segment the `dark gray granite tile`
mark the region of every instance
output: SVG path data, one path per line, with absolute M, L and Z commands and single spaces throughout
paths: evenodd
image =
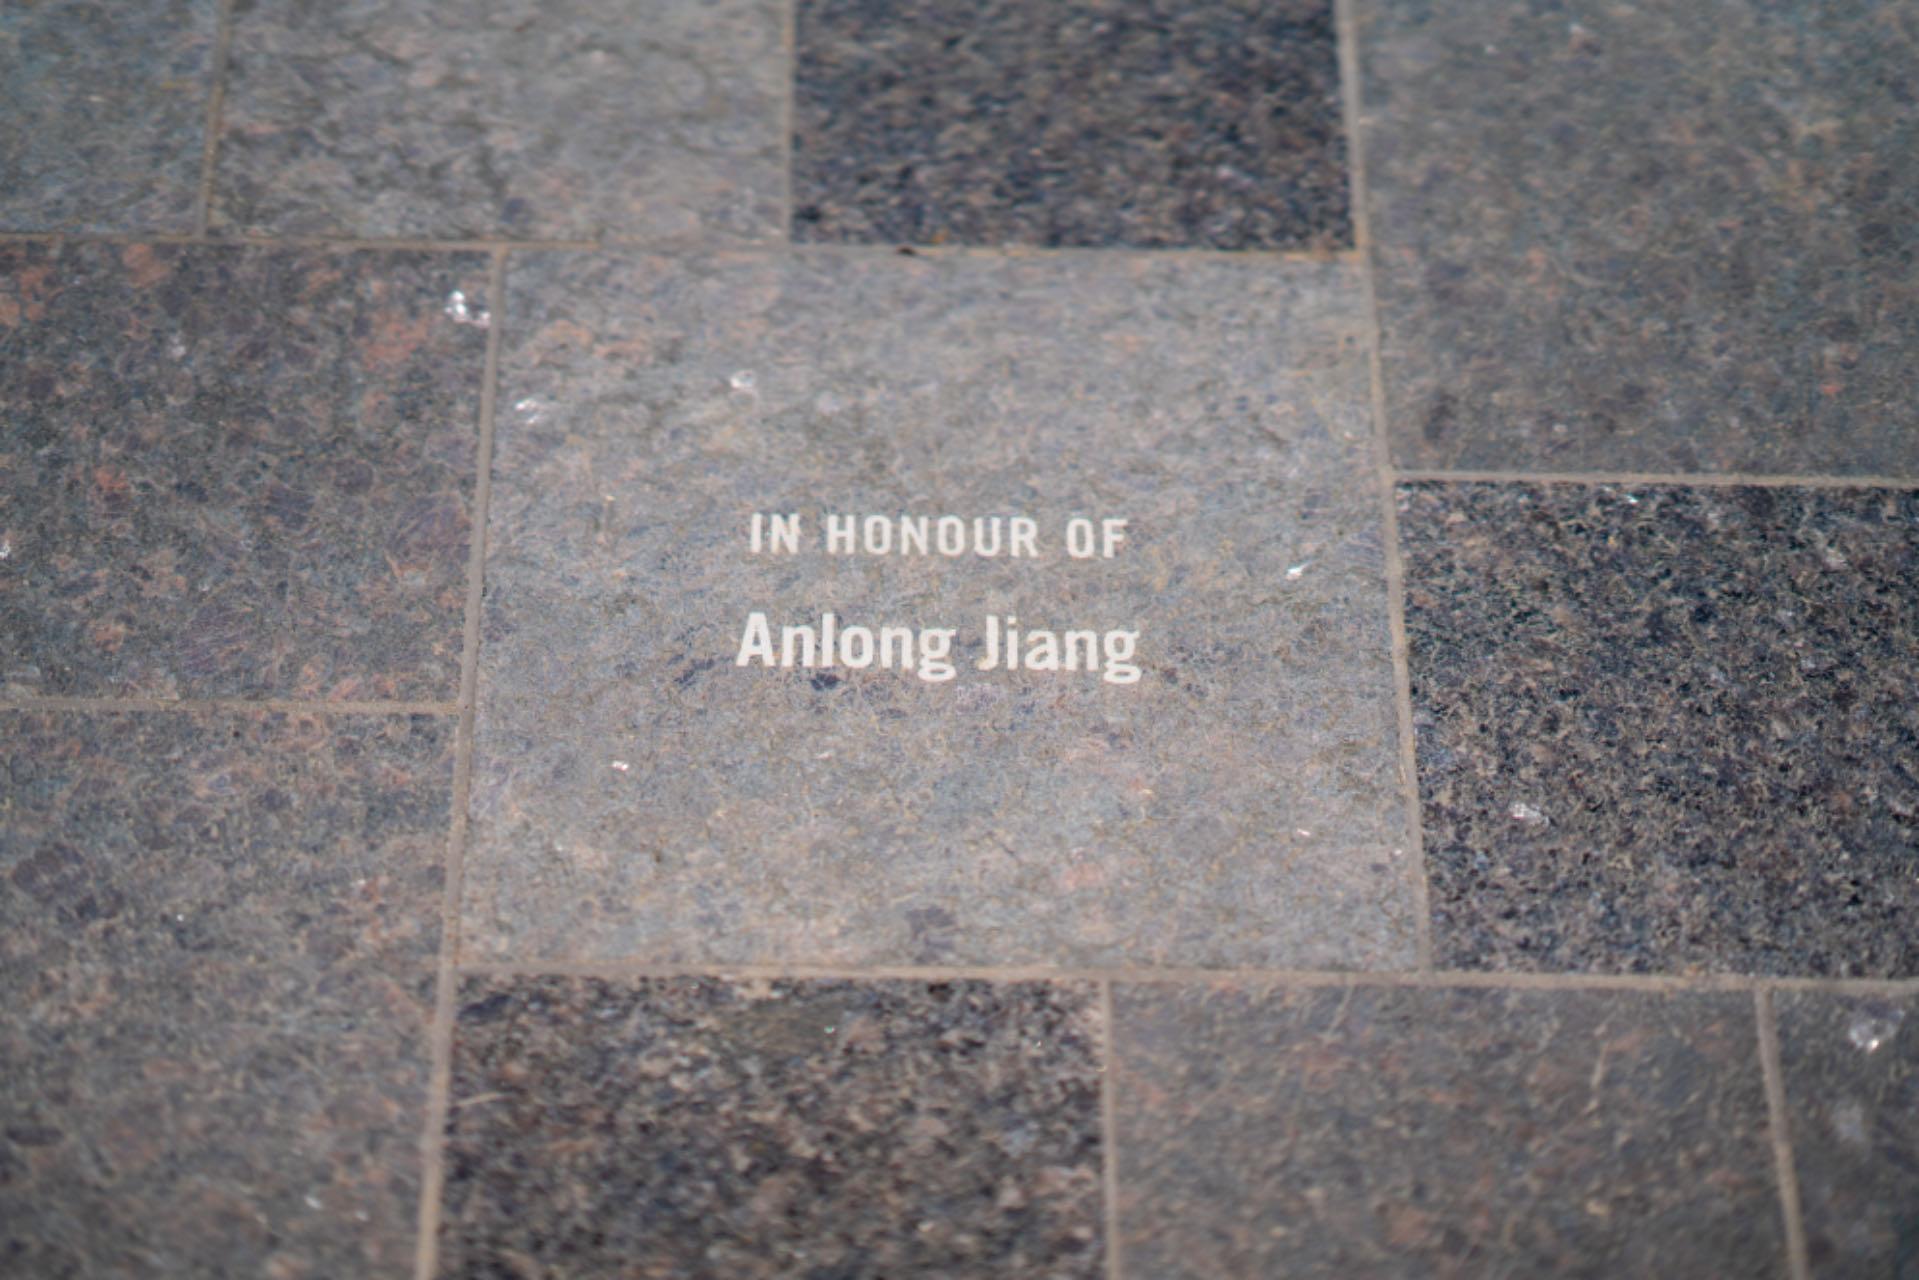
M 29 0 L 0 8 L 0 231 L 140 231 L 187 233 L 195 230 L 219 12 L 219 0 L 157 0 L 132 6 L 100 0 Z
M 1785 992 L 1776 997 L 1782 1073 L 1812 1276 L 1817 1280 L 1902 1280 L 1919 1274 L 1919 998 L 1850 997 L 1809 992 Z
M 1910 393 L 1911 354 L 1919 347 L 1919 301 L 1911 288 L 1919 226 L 1919 8 L 1871 0 L 1731 0 L 1710 4 L 1620 4 L 1597 0 L 1356 0 L 1365 146 L 1389 419 L 1396 461 L 1412 467 L 1919 475 L 1919 422 Z
M 1663 995 L 1633 992 L 1359 988 L 1267 991 L 1224 983 L 1208 987 L 1120 987 L 1115 994 L 1119 1217 L 1126 1274 L 1163 1280 L 1267 1276 L 1430 1280 L 1785 1275 L 1783 1236 L 1751 1002 L 1745 994 Z
M 449 720 L 362 717 L 0 714 L 0 1068 L 0 1276 L 52 1280 L 98 1277 L 403 1277 L 411 1274 L 449 788 L 452 727 Z
M 298 0 L 238 0 L 212 213 L 215 229 L 257 233 L 419 237 L 497 236 L 552 239 L 765 240 L 779 237 L 784 195 L 782 117 L 787 81 L 778 0 L 679 0 L 636 6 L 625 0 L 430 0 L 398 6 L 374 0 L 309 5 Z
M 958 6 L 933 0 L 799 0 L 793 162 L 794 238 L 817 241 L 1281 249 L 1342 247 L 1352 240 L 1335 32 L 1331 0 L 995 0 Z
M 1910 680 L 1919 658 L 1919 493 L 1823 489 L 1434 485 L 1400 489 L 1412 690 L 1436 951 L 1441 965 L 1484 968 L 1907 975 L 1919 970 L 1919 805 L 1919 707 Z
M 1258 270 L 1194 259 L 859 255 L 821 251 L 692 261 L 555 254 L 515 259 L 503 371 L 482 647 L 466 941 L 476 958 L 623 958 L 665 962 L 1285 963 L 1390 967 L 1413 962 L 1415 922 L 1403 813 L 1356 270 L 1327 263 Z M 821 537 L 827 515 L 955 517 L 1033 520 L 1033 556 L 1010 557 L 1011 524 L 1002 524 L 995 556 L 826 554 Z M 749 649 L 754 612 L 777 647 L 783 626 L 819 628 L 830 611 L 838 629 L 903 627 L 923 661 L 926 629 L 952 632 L 952 679 L 902 665 L 769 668 Z M 986 619 L 1013 616 L 1024 633 L 1086 629 L 1103 647 L 1095 670 L 983 669 Z M 1071 518 L 1130 520 L 1114 558 L 1065 555 L 1063 530 Z M 799 513 L 797 554 L 750 550 L 753 512 Z
M 989 983 L 633 981 L 557 978 L 469 978 L 457 1024 L 440 1255 L 440 1274 L 747 1280 L 752 1277 L 1102 1277 L 1099 1015 L 1091 986 Z
M 0 690 L 17 695 L 283 696 L 332 699 L 453 697 L 457 684 L 486 311 L 484 260 L 472 255 L 367 254 L 72 244 L 0 246 Z

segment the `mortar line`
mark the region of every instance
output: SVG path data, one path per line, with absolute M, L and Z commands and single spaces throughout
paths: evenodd
M 195 221 L 196 234 L 204 236 L 208 233 L 219 138 L 223 123 L 224 100 L 230 61 L 234 0 L 220 0 L 212 65 L 212 78 L 206 115 L 201 174 L 196 200 Z
M 794 133 L 796 124 L 797 70 L 797 28 L 799 0 L 785 0 L 782 10 L 782 45 L 785 62 L 784 91 L 781 104 L 782 122 L 781 154 L 783 163 L 783 175 L 781 240 L 788 242 L 793 241 L 794 209 Z
M 1025 965 L 1021 966 L 807 964 L 794 962 L 746 963 L 663 963 L 623 960 L 530 959 L 522 961 L 462 960 L 457 967 L 463 975 L 506 977 L 576 976 L 618 980 L 697 978 L 753 980 L 1080 982 L 1122 982 L 1142 985 L 1248 983 L 1277 986 L 1464 988 L 1508 990 L 1610 990 L 1676 994 L 1745 993 L 1759 988 L 1819 991 L 1835 994 L 1892 996 L 1919 995 L 1919 979 L 1784 978 L 1734 974 L 1675 975 L 1388 970 L 1321 970 L 1260 967 L 1208 968 L 1179 967 L 1147 968 Z
M 1802 1207 L 1791 1144 L 1772 992 L 1766 985 L 1759 985 L 1754 991 L 1758 1052 L 1767 1101 L 1770 1129 L 1787 1244 L 1790 1280 L 1809 1280 L 1809 1260 L 1804 1233 Z
M 340 701 L 287 699 L 202 698 L 173 699 L 124 697 L 21 696 L 0 698 L 0 711 L 45 712 L 169 712 L 214 713 L 256 712 L 311 713 L 343 715 L 407 715 L 450 716 L 458 714 L 457 702 L 378 700 Z
M 477 671 L 500 347 L 506 317 L 505 250 L 494 250 L 489 269 L 487 306 L 491 316 L 482 374 L 472 532 L 470 537 L 451 817 L 447 842 L 434 1015 L 429 1041 L 432 1064 L 422 1145 L 422 1174 L 416 1245 L 416 1280 L 432 1280 L 437 1266 L 437 1239 L 445 1180 L 444 1165 L 445 1130 L 450 1096 L 454 1009 L 459 979 L 460 918 L 473 756 Z
M 1355 262 L 1356 251 L 1240 250 L 962 245 L 906 246 L 891 242 L 848 244 L 809 242 L 709 242 L 608 238 L 604 240 L 528 240 L 493 238 L 442 239 L 335 235 L 271 235 L 132 232 L 0 231 L 0 243 L 85 243 L 183 245 L 201 247 L 307 248 L 341 251 L 497 252 L 547 251 L 589 253 L 610 251 L 700 255 L 758 254 L 772 256 L 793 252 L 876 257 L 899 256 L 903 249 L 918 257 L 1003 260 L 1067 260 L 1079 258 L 1136 258 L 1214 262 L 1263 267 L 1279 264 L 1334 264 Z
M 1105 1236 L 1107 1240 L 1106 1257 L 1106 1280 L 1123 1280 L 1119 1223 L 1119 1186 L 1116 1108 L 1117 1033 L 1111 980 L 1100 980 L 1099 996 L 1103 1028 L 1102 1043 L 1101 1083 L 1102 1175 Z
M 1660 485 L 1702 487 L 1777 487 L 1919 489 L 1919 478 L 1875 475 L 1850 476 L 1780 473 L 1618 473 L 1458 471 L 1417 469 L 1400 471 L 1396 474 L 1401 482 L 1442 483 L 1464 483 Z
M 1417 962 L 1421 970 L 1430 972 L 1434 966 L 1429 882 L 1426 864 L 1410 686 L 1409 644 L 1405 619 L 1404 561 L 1398 532 L 1395 479 L 1388 435 L 1381 351 L 1381 333 L 1371 260 L 1371 242 L 1361 129 L 1362 107 L 1356 31 L 1350 0 L 1336 0 L 1335 18 L 1342 86 L 1342 107 L 1346 132 L 1350 206 L 1357 263 L 1365 305 L 1375 478 L 1379 489 L 1389 637 L 1403 805 L 1409 846 L 1406 861 L 1412 884 Z

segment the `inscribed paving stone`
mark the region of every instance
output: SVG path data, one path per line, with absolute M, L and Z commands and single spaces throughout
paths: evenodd
M 633 980 L 471 977 L 462 990 L 448 1126 L 439 1273 L 449 1277 L 560 1272 L 577 1280 L 950 1277 L 1027 1276 L 1087 1280 L 1103 1276 L 1098 998 L 1090 985 Z
M 1919 705 L 1910 686 L 1919 652 L 1919 493 L 1880 490 L 1430 484 L 1400 488 L 1411 687 L 1437 963 L 1446 968 L 1898 976 L 1919 974 L 1919 795 Z
M 0 231 L 45 231 L 190 233 L 195 230 L 219 12 L 218 0 L 162 0 L 134 5 L 88 0 L 37 0 L 0 9 Z
M 960 6 L 925 0 L 801 0 L 797 10 L 793 235 L 803 241 L 1330 250 L 1352 242 L 1333 7 L 1328 0 L 999 0 Z
M 1812 1275 L 1818 1280 L 1901 1280 L 1919 1266 L 1919 999 L 1783 991 L 1776 998 L 1782 1073 Z
M 1783 1232 L 1750 996 L 1726 994 L 1382 988 L 1266 990 L 1225 983 L 1209 987 L 1120 986 L 1115 993 L 1119 1209 L 1126 1274 L 1172 1280 L 1251 1276 L 1448 1280 L 1785 1275 Z
M 1395 460 L 1403 467 L 1511 470 L 1919 475 L 1919 420 L 1910 391 L 1911 352 L 1919 348 L 1919 297 L 1911 286 L 1919 235 L 1919 8 L 1870 0 L 1731 0 L 1710 4 L 1615 3 L 1595 0 L 1356 0 L 1370 215 L 1382 331 L 1382 363 Z
M 441 718 L 0 712 L 0 1050 L 0 1274 L 11 1278 L 349 1276 L 397 1280 L 411 1275 L 448 811 L 454 726 Z
M 502 378 L 482 649 L 465 943 L 480 958 L 611 957 L 665 961 L 1407 965 L 1414 949 L 1376 495 L 1368 441 L 1362 309 L 1352 268 L 1334 264 L 1260 268 L 1142 258 L 921 258 L 828 251 L 704 260 L 546 255 L 515 265 Z M 738 666 L 753 611 L 782 626 L 956 628 L 957 675 L 941 683 L 904 669 Z M 968 557 L 824 554 L 821 513 L 1025 516 L 1035 521 L 1037 558 Z M 1100 671 L 983 671 L 986 618 L 1013 615 L 1022 628 L 1087 629 L 1102 638 Z M 1061 531 L 1070 516 L 1130 521 L 1114 558 L 1070 559 Z M 749 551 L 752 512 L 798 512 L 806 524 L 798 555 Z M 1137 683 L 1108 682 L 1104 634 L 1136 629 Z
M 777 238 L 784 196 L 781 120 L 787 73 L 781 49 L 781 6 L 771 0 L 670 0 L 638 6 L 619 0 L 433 0 L 400 6 L 369 0 L 310 5 L 291 0 L 242 0 L 235 14 L 230 72 L 212 213 L 215 227 L 236 232 L 403 237 L 753 241 Z
M 63 247 L 0 244 L 0 690 L 16 695 L 451 699 L 457 691 L 487 311 L 485 260 L 472 256 L 68 243 Z

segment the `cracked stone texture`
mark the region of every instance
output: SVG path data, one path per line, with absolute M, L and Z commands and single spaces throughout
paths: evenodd
M 1827 489 L 1428 485 L 1400 489 L 1412 692 L 1436 953 L 1441 967 L 1892 976 L 1919 972 L 1919 778 L 1919 708 L 1909 684 L 1919 656 L 1919 492 Z
M 794 237 L 820 241 L 1280 249 L 1344 247 L 1352 241 L 1334 20 L 1330 0 L 1058 0 L 1044 5 L 1012 0 L 956 5 L 930 0 L 799 0 L 794 145 Z
M 457 690 L 483 348 L 485 260 L 473 255 L 363 254 L 95 244 L 0 246 L 0 689 L 12 694 L 451 699 Z
M 1019 259 L 809 253 L 697 261 L 548 254 L 515 261 L 503 368 L 484 615 L 465 941 L 477 958 L 612 957 L 666 962 L 1412 964 L 1415 928 L 1403 812 L 1356 271 L 1330 263 L 1262 270 L 1146 256 Z M 735 664 L 751 610 L 779 628 L 835 612 L 842 625 L 959 627 L 957 679 L 935 684 L 895 669 L 775 670 Z M 1038 522 L 1040 559 L 828 556 L 819 549 L 820 512 L 1027 515 Z M 986 615 L 1018 615 L 1023 627 L 1139 628 L 1143 679 L 1119 686 L 1088 672 L 977 671 Z M 1114 560 L 1071 561 L 1060 550 L 1066 517 L 1127 517 L 1129 539 Z M 752 511 L 799 512 L 807 524 L 801 555 L 752 554 L 746 540 Z
M 748 1280 L 757 1277 L 1103 1277 L 1098 1003 L 1090 985 L 830 982 L 473 977 L 462 988 L 447 1136 L 440 1274 Z
M 1776 997 L 1782 1073 L 1812 1276 L 1817 1280 L 1900 1280 L 1919 1272 L 1919 998 L 1845 997 L 1813 992 L 1780 992 Z
M 154 0 L 133 6 L 89 0 L 39 0 L 0 8 L 0 231 L 142 231 L 191 233 L 195 227 L 219 8 L 218 0 Z
M 215 227 L 238 232 L 407 237 L 465 236 L 549 239 L 764 240 L 779 238 L 785 186 L 781 115 L 786 92 L 780 5 L 772 0 L 676 0 L 637 7 L 623 0 L 427 0 L 398 7 L 376 0 L 311 5 L 292 0 L 238 0 L 212 215 Z
M 1919 344 L 1919 294 L 1912 286 L 1919 223 L 1919 9 L 1869 0 L 1740 0 L 1694 5 L 1555 0 L 1360 0 L 1356 7 L 1384 371 L 1395 458 L 1402 466 L 1498 469 L 1919 475 L 1919 439 L 1910 392 L 1911 353 Z
M 0 1276 L 51 1280 L 137 1276 L 410 1277 L 424 1114 L 453 731 L 449 720 L 278 715 L 0 713 L 0 1061 Z
M 1223 983 L 1208 987 L 1119 986 L 1115 993 L 1117 1133 L 1123 1254 L 1128 1273 L 1163 1280 L 1233 1276 L 1458 1278 L 1785 1275 L 1783 1235 L 1750 997 L 1735 994 L 1372 988 L 1267 990 Z

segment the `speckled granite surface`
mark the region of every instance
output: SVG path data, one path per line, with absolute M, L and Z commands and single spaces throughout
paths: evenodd
M 551 0 L 0 0 L 0 1280 L 749 1278 L 1770 1277 L 1919 1280 L 1919 696 L 1919 429 L 1907 383 L 1919 341 L 1919 10 L 1871 0 L 1048 0 Z M 1432 482 L 1446 470 L 1670 475 L 1668 487 Z M 833 663 L 779 667 L 780 632 L 832 613 Z M 906 554 L 834 553 L 824 516 L 867 517 L 855 537 L 929 538 Z M 1125 520 L 1112 557 L 1067 555 L 1069 521 Z M 791 551 L 751 546 L 756 511 L 799 521 Z M 1017 615 L 1022 669 L 983 660 Z M 1392 646 L 1411 638 L 1409 707 Z
M 410 1277 L 443 853 L 453 743 L 450 720 L 292 715 L 0 714 L 0 1092 L 0 1276 L 53 1280 L 81 1277 Z
M 726 0 L 634 6 L 619 0 L 426 0 L 401 5 L 365 0 L 309 5 L 293 0 L 238 0 L 212 215 L 217 229 L 286 235 L 477 236 L 554 239 L 757 240 L 778 236 L 783 191 L 781 9 L 773 0 Z
M 1911 69 L 1919 60 L 1919 8 L 1870 0 L 1731 0 L 1710 4 L 1622 4 L 1593 0 L 1355 0 L 1388 419 L 1401 466 L 1536 470 L 1796 472 L 1919 476 L 1910 372 L 1919 326 L 1910 280 L 1919 240 L 1919 127 Z
M 1780 1049 L 1789 1125 L 1804 1212 L 1812 1274 L 1822 1280 L 1901 1280 L 1919 1269 L 1919 998 L 1843 997 L 1821 993 L 1791 992 L 1777 996 Z
M 133 6 L 96 0 L 17 0 L 0 9 L 0 231 L 138 231 L 186 233 L 195 229 L 219 10 L 218 0 L 158 0 Z
M 548 255 L 523 259 L 509 279 L 481 668 L 465 937 L 474 957 L 826 963 L 1240 963 L 1407 966 L 1415 936 L 1387 643 L 1378 493 L 1371 473 L 1356 279 L 1347 267 L 1298 264 L 1255 274 L 1227 265 L 1154 261 L 918 259 L 821 253 L 702 260 Z M 957 677 L 934 683 L 899 668 L 776 669 L 738 664 L 751 611 L 777 626 L 807 624 L 956 628 Z M 1036 522 L 1035 558 L 826 555 L 820 513 L 1026 515 Z M 1139 630 L 1136 684 L 1114 684 L 1095 671 L 980 671 L 988 615 L 1035 627 Z M 1073 514 L 1131 521 L 1115 558 L 1070 559 L 1061 532 Z M 799 555 L 750 552 L 753 511 L 801 512 L 807 532 Z
M 1091 986 L 1078 984 L 634 981 L 470 978 L 462 989 L 448 1134 L 448 1188 L 440 1258 L 441 1276 L 698 1277 L 1102 1277 L 1098 1044 L 1101 1028 Z
M 1583 486 L 1409 485 L 1399 489 L 1414 711 L 1437 958 L 1442 965 L 1478 968 L 1904 976 L 1919 975 L 1919 783 L 1909 765 L 1919 751 L 1919 708 L 1910 683 L 1919 653 L 1919 493 L 1875 490 Z
M 485 261 L 473 255 L 351 254 L 100 244 L 0 245 L 0 692 L 11 694 L 296 697 L 321 699 L 450 698 L 456 693 L 483 351 Z
M 1042 5 L 1013 0 L 957 5 L 931 0 L 798 0 L 792 234 L 804 241 L 1196 247 L 1223 249 L 1335 248 L 1352 242 L 1331 0 L 1058 0 Z
M 1374 988 L 1266 991 L 1224 982 L 1212 987 L 1121 987 L 1115 992 L 1122 1243 L 1127 1274 L 1164 1280 L 1262 1276 L 1447 1278 L 1785 1274 L 1783 1242 L 1749 996 Z

